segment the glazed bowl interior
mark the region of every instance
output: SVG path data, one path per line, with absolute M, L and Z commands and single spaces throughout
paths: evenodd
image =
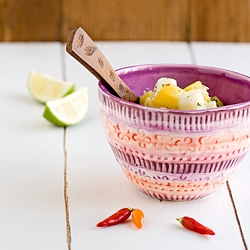
M 162 77 L 173 78 L 177 80 L 179 87 L 183 88 L 192 83 L 199 80 L 205 85 L 209 87 L 209 92 L 210 96 L 218 96 L 221 100 L 221 101 L 227 105 L 237 104 L 250 101 L 250 81 L 248 77 L 235 72 L 211 67 L 191 65 L 141 65 L 137 66 L 133 66 L 120 69 L 117 72 L 127 85 L 131 88 L 133 92 L 141 97 L 145 90 L 151 89 L 152 90 L 157 80 Z M 109 93 L 108 89 L 105 93 Z M 100 87 L 103 87 L 100 82 Z

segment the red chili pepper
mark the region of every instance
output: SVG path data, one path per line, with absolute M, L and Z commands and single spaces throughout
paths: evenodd
M 110 216 L 104 220 L 100 222 L 95 226 L 99 227 L 105 227 L 119 224 L 125 221 L 130 217 L 132 210 L 131 208 L 122 208 L 115 213 Z
M 143 214 L 142 210 L 138 209 L 133 209 L 132 212 L 132 220 L 135 225 L 138 229 L 141 229 L 144 223 L 144 212 Z
M 185 216 L 181 218 L 177 218 L 177 219 L 181 224 L 183 227 L 189 230 L 196 232 L 200 234 L 207 235 L 215 235 L 215 232 L 213 231 L 209 228 L 201 224 L 194 219 L 186 216 Z

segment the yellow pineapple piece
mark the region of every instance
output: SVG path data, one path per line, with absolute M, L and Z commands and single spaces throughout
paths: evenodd
M 150 105 L 150 106 L 157 107 L 162 107 L 170 109 L 178 109 L 178 105 L 180 97 L 184 91 L 182 89 L 175 85 L 171 84 L 166 84 L 168 85 L 164 85 L 157 95 L 156 95 L 154 99 L 151 100 Z
M 139 104 L 144 105 L 145 105 L 147 98 L 152 96 L 153 92 L 154 91 L 149 90 L 151 91 L 148 91 L 141 96 L 139 100 Z
M 148 97 L 145 102 L 145 106 L 153 107 L 158 108 L 162 107 L 157 103 L 154 102 L 154 97 Z
M 194 89 L 198 89 L 202 88 L 203 85 L 202 85 L 201 81 L 197 81 L 193 83 L 184 88 L 184 91 L 188 92 L 189 91 Z
M 189 85 L 185 88 L 184 89 L 185 93 L 186 92 L 196 89 L 201 89 L 204 100 L 205 101 L 207 102 L 211 100 L 210 99 L 208 91 L 206 90 L 210 89 L 204 85 L 203 85 L 201 81 L 197 81 Z

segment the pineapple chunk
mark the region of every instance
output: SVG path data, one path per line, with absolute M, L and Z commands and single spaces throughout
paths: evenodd
M 154 88 L 153 96 L 155 97 L 157 95 L 164 85 L 171 84 L 178 86 L 177 85 L 177 81 L 175 79 L 169 78 L 160 78 L 155 85 Z
M 171 84 L 166 84 L 168 85 L 164 85 L 157 95 L 156 95 L 154 99 L 151 100 L 151 105 L 154 107 L 162 107 L 172 109 L 178 109 L 178 105 L 180 97 L 184 92 L 182 89 L 175 85 Z
M 144 105 L 146 105 L 146 102 L 147 98 L 152 96 L 153 91 L 149 90 L 151 91 L 148 91 L 141 96 L 139 100 L 139 104 Z

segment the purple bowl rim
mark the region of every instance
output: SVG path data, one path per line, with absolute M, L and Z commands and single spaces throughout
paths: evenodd
M 215 108 L 199 110 L 176 110 L 164 108 L 159 108 L 147 106 L 144 106 L 140 104 L 127 101 L 120 98 L 110 93 L 106 88 L 101 81 L 98 81 L 98 87 L 101 92 L 106 96 L 110 98 L 110 97 L 116 101 L 124 105 L 133 106 L 150 111 L 165 112 L 169 113 L 184 114 L 202 114 L 208 112 L 215 112 L 232 110 L 242 108 L 248 106 L 250 106 L 250 101 L 233 104 Z M 245 75 L 232 70 L 230 70 L 218 67 L 209 66 L 193 64 L 168 64 L 161 63 L 157 64 L 141 64 L 122 67 L 115 70 L 119 76 L 120 74 L 121 76 L 121 71 L 123 70 L 135 68 L 139 68 L 158 67 L 166 66 L 170 68 L 178 68 L 176 67 L 185 68 L 190 68 L 209 69 L 217 71 L 222 71 L 234 74 L 248 79 L 250 85 L 250 76 Z

